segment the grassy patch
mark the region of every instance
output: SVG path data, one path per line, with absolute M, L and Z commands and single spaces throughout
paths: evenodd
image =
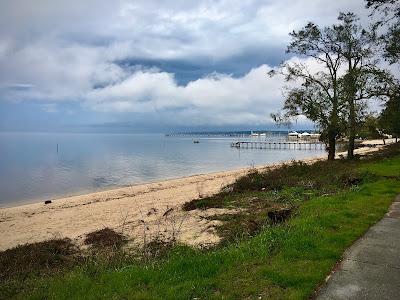
M 286 164 L 279 168 L 264 172 L 255 171 L 239 179 L 216 195 L 205 198 L 193 200 L 183 205 L 183 209 L 187 211 L 197 209 L 204 210 L 210 208 L 241 208 L 241 213 L 209 217 L 213 219 L 224 221 L 223 225 L 217 228 L 219 234 L 224 240 L 223 244 L 247 237 L 251 237 L 258 233 L 265 227 L 285 221 L 291 216 L 296 215 L 296 209 L 301 203 L 314 197 L 332 195 L 342 191 L 356 189 L 362 184 L 376 180 L 377 176 L 370 170 L 360 170 L 361 161 L 350 162 L 345 160 L 332 161 L 334 162 L 323 161 L 310 165 L 295 161 L 290 164 Z
M 13 295 L 17 298 L 48 299 L 116 299 L 124 298 L 135 299 L 241 299 L 246 298 L 305 299 L 311 296 L 314 290 L 330 271 L 347 247 L 383 216 L 396 194 L 400 193 L 400 164 L 399 147 L 387 156 L 382 155 L 355 162 L 339 161 L 331 163 L 321 162 L 311 166 L 298 163 L 286 166 L 281 170 L 270 171 L 273 175 L 266 173 L 251 174 L 223 193 L 191 203 L 187 209 L 206 209 L 210 207 L 241 207 L 243 214 L 219 216 L 226 222 L 219 230 L 226 238 L 225 243 L 214 249 L 200 250 L 178 245 L 153 259 L 142 261 L 128 255 L 118 261 L 115 257 L 108 261 L 96 258 L 85 261 L 62 273 L 39 276 L 33 275 L 24 280 L 24 288 Z M 273 222 L 268 212 L 280 210 L 286 207 L 293 208 L 290 217 L 281 222 Z M 3 285 L 3 291 L 8 287 Z

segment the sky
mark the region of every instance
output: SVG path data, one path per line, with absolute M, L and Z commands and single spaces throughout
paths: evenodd
M 282 78 L 267 76 L 267 72 L 284 60 L 298 59 L 285 54 L 290 32 L 299 29 L 309 21 L 325 26 L 334 23 L 340 10 L 356 12 L 364 23 L 369 19 L 362 0 L 274 0 L 255 1 L 247 0 L 211 1 L 95 0 L 39 0 L 2 0 L 0 4 L 0 131 L 91 131 L 166 132 L 183 130 L 242 129 L 274 129 L 270 114 L 279 110 L 283 103 L 282 89 L 285 84 Z M 308 121 L 300 119 L 298 126 L 311 126 Z

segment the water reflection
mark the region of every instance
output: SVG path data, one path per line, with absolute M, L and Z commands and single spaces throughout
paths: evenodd
M 30 201 L 34 201 L 98 190 L 111 187 L 145 182 L 209 172 L 231 169 L 292 159 L 298 159 L 324 153 L 323 150 L 273 150 L 239 149 L 231 148 L 230 144 L 235 138 L 196 138 L 200 143 L 193 143 L 192 138 L 178 137 L 168 137 L 158 134 L 84 134 L 0 133 L 0 205 L 5 206 Z

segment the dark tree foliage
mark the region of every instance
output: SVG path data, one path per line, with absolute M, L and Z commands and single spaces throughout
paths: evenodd
M 378 139 L 382 137 L 382 136 L 379 130 L 379 122 L 378 124 L 379 119 L 372 114 L 368 114 L 365 118 L 365 119 L 362 125 L 359 130 L 359 134 L 360 138 L 365 139 Z
M 396 142 L 400 135 L 400 90 L 397 90 L 390 98 L 385 104 L 385 107 L 381 113 L 379 120 L 379 124 L 385 133 L 389 134 L 396 138 Z
M 400 0 L 366 0 L 366 4 L 367 8 L 371 9 L 375 14 L 379 14 L 381 18 L 375 25 L 377 27 L 386 28 L 385 32 L 380 36 L 380 40 L 383 41 L 384 49 L 384 55 L 387 60 L 391 63 L 399 62 L 400 58 Z
M 382 29 L 384 33 L 379 36 L 379 40 L 383 45 L 384 50 L 383 53 L 384 57 L 392 64 L 400 62 L 400 0 L 366 0 L 366 4 L 367 8 L 371 9 L 373 14 L 380 15 L 380 20 L 375 25 L 375 27 Z M 390 134 L 397 138 L 400 137 L 400 92 L 399 83 L 392 79 L 392 89 L 388 88 L 389 99 L 384 108 L 379 119 L 379 123 L 385 133 Z

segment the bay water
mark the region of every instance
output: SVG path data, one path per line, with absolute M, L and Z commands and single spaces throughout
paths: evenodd
M 120 134 L 64 133 L 0 133 L 0 207 L 6 207 L 58 198 L 134 184 L 157 181 L 203 173 L 228 170 L 289 160 L 295 160 L 324 154 L 324 150 L 296 150 L 240 149 L 229 147 L 233 141 L 250 139 L 250 137 L 228 137 L 224 135 L 166 136 L 162 134 Z M 273 140 L 285 139 L 285 133 L 271 133 L 262 139 Z

